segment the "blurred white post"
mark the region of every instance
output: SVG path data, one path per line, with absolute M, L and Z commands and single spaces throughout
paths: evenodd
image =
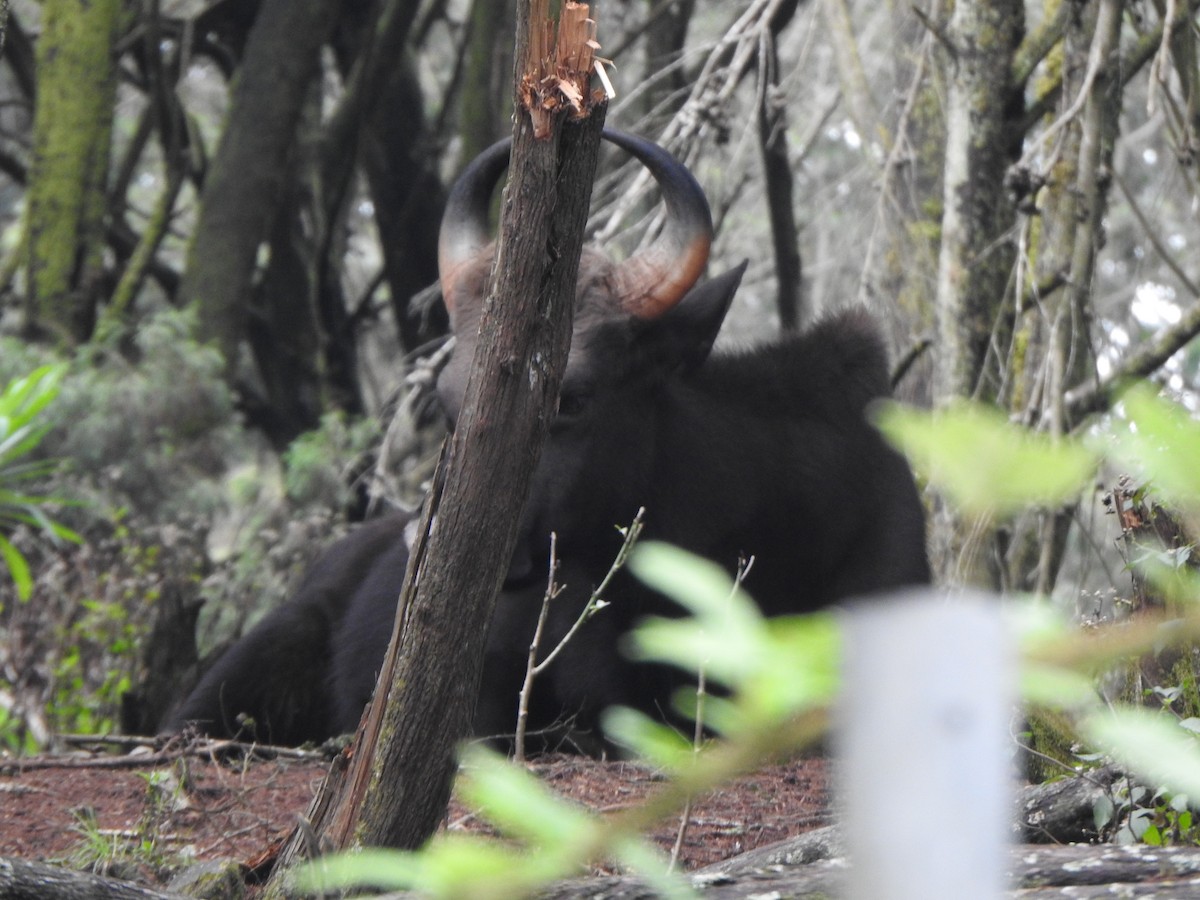
M 840 793 L 849 853 L 851 900 L 998 900 L 1005 891 L 1012 784 L 1010 726 L 1014 693 L 1014 656 L 997 598 L 978 594 L 939 595 L 931 590 L 903 593 L 853 607 L 845 614 L 845 677 L 838 724 Z

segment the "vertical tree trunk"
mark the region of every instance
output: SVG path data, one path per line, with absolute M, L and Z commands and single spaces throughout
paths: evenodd
M 509 184 L 504 193 L 497 260 L 462 410 L 425 509 L 425 533 L 413 549 L 392 643 L 375 699 L 369 707 L 345 784 L 323 822 L 316 823 L 324 841 L 337 848 L 356 844 L 413 848 L 427 840 L 444 814 L 455 769 L 455 745 L 468 735 L 478 692 L 488 621 L 511 558 L 525 496 L 554 410 L 569 347 L 579 262 L 603 120 L 603 105 L 581 123 L 566 122 L 566 105 L 556 96 L 557 110 L 535 123 L 526 109 L 516 117 Z M 556 62 L 533 40 L 546 16 L 544 0 L 537 12 L 518 6 L 516 83 L 546 84 L 542 64 Z M 578 68 L 586 97 L 590 49 Z M 568 2 L 561 15 L 581 8 Z
M 936 291 L 937 327 L 940 347 L 935 376 L 935 399 L 943 403 L 960 397 L 995 397 L 996 385 L 985 380 L 985 359 L 1015 256 L 1010 242 L 996 243 L 1014 221 L 1014 211 L 1004 189 L 1004 175 L 1020 147 L 1021 134 L 1011 116 L 1020 106 L 1010 84 L 1011 62 L 1023 31 L 1023 4 L 1014 0 L 963 0 L 955 5 L 949 26 L 955 51 L 947 98 L 947 123 L 941 248 Z
M 198 310 L 198 338 L 215 346 L 224 356 L 228 376 L 232 378 L 246 327 L 249 291 L 259 252 L 275 217 L 287 170 L 286 160 L 309 87 L 318 70 L 319 52 L 331 29 L 336 4 L 331 0 L 264 0 L 247 42 L 243 66 L 233 92 L 226 126 L 207 178 L 201 210 L 179 294 L 180 303 Z
M 888 317 L 894 359 L 909 357 L 932 330 L 934 314 L 930 286 L 936 279 L 943 191 L 942 169 L 945 151 L 945 112 L 943 108 L 947 75 L 936 62 L 942 51 L 910 9 L 897 9 L 890 14 L 894 79 L 902 88 L 903 101 L 896 122 L 875 130 L 891 136 L 884 141 L 887 151 L 873 231 L 866 252 L 858 299 Z M 898 395 L 909 401 L 927 405 L 932 399 L 930 354 L 920 354 L 899 386 Z M 942 17 L 942 9 L 934 8 L 928 15 Z
M 644 34 L 646 77 L 648 86 L 642 104 L 644 112 L 653 121 L 666 121 L 677 112 L 687 98 L 691 83 L 686 69 L 681 63 L 688 29 L 695 9 L 695 0 L 676 0 L 670 3 L 659 0 L 649 0 L 646 4 L 649 19 Z
M 1021 130 L 1012 119 L 1021 106 L 1010 82 L 1011 64 L 1023 31 L 1023 3 L 1018 0 L 958 0 L 950 19 L 949 38 L 953 48 L 946 112 L 947 123 L 942 228 L 936 295 L 938 350 L 934 374 L 934 402 L 944 404 L 963 397 L 995 398 L 999 383 L 986 366 L 988 352 L 1001 320 L 1001 311 L 1015 254 L 1011 242 L 1001 239 L 1016 215 L 1004 188 L 1004 175 L 1020 150 Z M 991 582 L 987 552 L 990 530 L 985 522 L 964 522 L 948 508 L 935 509 L 930 549 L 935 571 L 946 584 L 987 584 Z M 998 343 L 1007 344 L 1001 333 Z
M 515 0 L 474 0 L 470 11 L 468 44 L 464 66 L 458 131 L 462 139 L 462 161 L 469 161 L 507 132 L 512 106 L 511 79 L 513 46 L 511 24 L 514 20 Z
M 358 839 L 365 844 L 413 848 L 426 841 L 444 814 L 455 767 L 455 746 L 468 736 L 479 685 L 487 624 L 515 544 L 517 524 L 555 405 L 569 343 L 578 264 L 603 118 L 596 114 L 582 125 L 565 124 L 561 140 L 535 141 L 530 123 L 521 115 L 515 132 L 512 174 L 502 213 L 503 234 L 494 289 L 480 330 L 494 339 L 481 340 L 461 417 L 451 442 L 446 464 L 446 487 L 408 618 L 392 688 L 403 692 L 388 707 L 383 725 L 384 740 L 362 811 Z M 558 251 L 548 259 L 547 246 Z
M 803 273 L 794 208 L 793 178 L 788 149 L 786 108 L 779 83 L 779 63 L 776 47 L 778 36 L 794 15 L 797 3 L 789 2 L 771 21 L 768 33 L 763 39 L 763 51 L 760 56 L 760 94 L 757 113 L 760 151 L 763 159 L 764 177 L 777 279 L 776 305 L 782 331 L 797 330 L 808 312 L 804 305 Z
M 1054 284 L 1057 288 L 1028 300 L 1018 342 L 1023 364 L 1014 374 L 1015 391 L 1009 405 L 1028 421 L 1058 436 L 1074 428 L 1066 403 L 1066 393 L 1094 373 L 1091 330 L 1095 257 L 1101 243 L 1108 182 L 1102 173 L 1110 169 L 1120 107 L 1120 86 L 1116 67 L 1122 0 L 1104 0 L 1067 32 L 1062 53 L 1063 88 L 1060 115 L 1061 141 L 1056 150 L 1058 162 L 1050 167 L 1039 210 L 1041 223 L 1033 250 L 1035 286 Z M 1054 586 L 1072 517 L 1072 509 L 1042 513 L 1041 522 L 1019 521 L 1006 569 L 1009 582 L 1014 588 L 1048 593 Z M 1083 96 L 1082 108 L 1070 109 Z
M 445 192 L 437 171 L 434 137 L 426 120 L 421 93 L 412 59 L 405 55 L 395 61 L 381 90 L 381 97 L 367 123 L 361 139 L 360 157 L 373 199 L 382 250 L 384 271 L 390 291 L 392 308 L 404 352 L 410 352 L 446 330 L 446 318 L 440 306 L 422 319 L 412 314 L 410 303 L 413 296 L 437 280 L 437 223 L 445 203 Z
M 70 346 L 88 340 L 94 325 L 102 271 L 106 188 L 116 87 L 116 44 L 122 6 L 120 0 L 47 0 L 43 8 L 43 27 L 37 49 L 38 86 L 33 135 L 33 156 L 28 203 L 29 265 L 26 323 L 30 331 L 49 330 Z

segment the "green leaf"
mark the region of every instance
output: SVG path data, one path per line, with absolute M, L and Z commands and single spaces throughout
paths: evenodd
M 31 421 L 57 396 L 59 384 L 68 367 L 64 363 L 40 367 L 24 377 L 11 380 L 0 393 L 0 422 L 7 420 L 19 426 Z M 4 425 L 0 425 L 0 433 L 4 433 L 7 429 Z
M 637 710 L 619 706 L 606 709 L 601 716 L 604 734 L 618 744 L 631 750 L 637 756 L 663 769 L 677 771 L 692 764 L 696 758 L 692 740 L 679 732 Z
M 1052 438 L 1012 424 L 997 410 L 978 404 L 961 403 L 935 412 L 921 411 L 890 402 L 879 405 L 874 414 L 876 424 L 887 438 L 907 456 L 914 468 L 966 512 L 978 515 L 992 514 L 1005 516 L 1032 505 L 1054 505 L 1068 500 L 1080 491 L 1096 467 L 1096 455 L 1077 441 Z
M 465 751 L 462 759 L 463 775 L 458 784 L 459 795 L 504 832 L 532 844 L 550 847 L 572 845 L 579 846 L 589 842 L 597 823 L 588 813 L 556 795 L 524 768 L 483 747 L 472 746 Z
M 21 602 L 27 601 L 31 595 L 33 586 L 31 574 L 27 563 L 23 555 L 14 545 L 2 535 L 0 535 L 0 556 L 3 560 L 13 580 L 16 587 L 18 598 Z
M 652 618 L 643 623 L 632 635 L 631 656 L 668 662 L 693 672 L 703 670 L 711 677 L 733 688 L 762 665 L 761 650 L 767 636 L 766 625 L 757 607 L 744 592 L 734 589 L 733 579 L 719 566 L 666 544 L 650 542 L 636 546 L 629 562 L 630 570 L 648 585 L 684 606 L 693 616 L 688 619 Z
M 1194 507 L 1200 504 L 1200 472 L 1194 462 L 1200 455 L 1200 425 L 1183 408 L 1160 397 L 1152 386 L 1142 383 L 1134 386 L 1122 396 L 1121 405 L 1125 414 L 1124 422 L 1115 419 L 1111 433 L 1107 437 L 1117 456 L 1125 462 L 1142 468 L 1146 476 L 1173 502 Z
M 412 889 L 433 896 L 463 896 L 468 894 L 472 885 L 494 884 L 510 877 L 519 858 L 512 850 L 494 841 L 462 835 L 436 838 L 419 853 L 370 848 L 321 858 L 300 868 L 295 875 L 296 886 L 301 892 L 318 894 L 367 886 L 384 890 Z
M 834 699 L 840 684 L 842 651 L 841 627 L 836 616 L 828 611 L 804 615 L 775 617 L 767 622 L 770 639 L 762 650 L 763 662 L 746 688 L 745 704 L 757 715 L 782 716 L 828 704 Z
M 1099 699 L 1092 678 L 1073 670 L 1026 661 L 1021 668 L 1020 677 L 1021 694 L 1025 700 L 1043 706 L 1060 709 L 1083 709 L 1095 705 Z
M 666 861 L 660 852 L 645 841 L 630 839 L 619 842 L 615 854 L 616 858 L 624 867 L 637 874 L 654 889 L 656 896 L 670 900 L 691 900 L 700 896 L 680 877 L 668 872 Z
M 1085 718 L 1082 723 L 1082 730 L 1093 743 L 1155 785 L 1164 785 L 1174 792 L 1183 792 L 1200 797 L 1200 743 L 1173 719 L 1160 713 L 1134 708 L 1119 708 Z
M 630 656 L 671 663 L 691 672 L 704 671 L 708 679 L 734 690 L 738 703 L 724 703 L 709 697 L 704 723 L 727 735 L 773 716 L 785 716 L 830 701 L 839 682 L 840 632 L 835 619 L 829 612 L 766 620 L 751 599 L 740 590 L 734 590 L 732 578 L 718 566 L 666 545 L 649 543 L 636 548 L 630 563 L 634 572 L 651 586 L 687 606 L 693 617 L 680 619 L 651 618 L 643 622 L 631 636 Z

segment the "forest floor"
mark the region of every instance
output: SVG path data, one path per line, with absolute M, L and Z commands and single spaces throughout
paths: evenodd
M 132 756 L 80 755 L 0 762 L 0 855 L 48 861 L 159 885 L 192 860 L 234 859 L 252 871 L 264 869 L 306 810 L 329 765 L 320 759 L 243 759 L 222 762 L 188 755 L 157 764 L 140 763 Z M 763 769 L 695 802 L 681 855 L 682 868 L 690 870 L 830 823 L 830 791 L 825 760 L 812 757 Z M 603 815 L 637 803 L 662 780 L 653 769 L 632 762 L 603 762 L 569 755 L 535 759 L 530 768 L 557 792 Z M 445 828 L 486 832 L 487 824 L 454 801 Z M 678 830 L 678 820 L 661 823 L 651 837 L 668 854 Z

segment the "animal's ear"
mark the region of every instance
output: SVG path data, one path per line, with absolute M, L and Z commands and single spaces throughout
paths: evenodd
M 654 323 L 655 340 L 659 343 L 666 362 L 684 371 L 690 371 L 702 365 L 707 359 L 748 263 L 744 260 L 740 265 L 694 288 L 674 307 Z

